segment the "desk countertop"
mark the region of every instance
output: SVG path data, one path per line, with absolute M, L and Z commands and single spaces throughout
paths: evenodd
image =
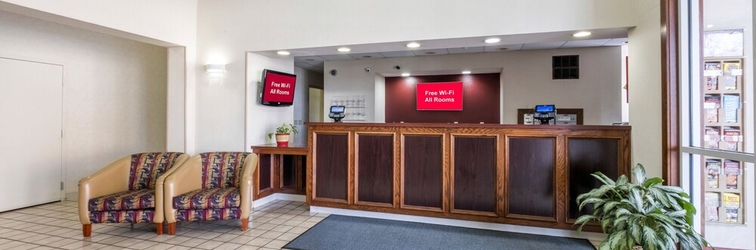
M 308 150 L 307 145 L 297 144 L 291 144 L 287 147 L 279 147 L 275 144 L 264 144 L 262 145 L 255 145 L 251 146 L 253 153 L 262 154 L 274 154 L 297 155 L 306 155 Z

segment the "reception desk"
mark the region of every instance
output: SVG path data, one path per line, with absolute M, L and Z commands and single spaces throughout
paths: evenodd
M 575 200 L 576 196 L 600 185 L 590 174 L 599 170 L 611 178 L 630 173 L 630 126 L 516 125 L 482 124 L 426 124 L 308 123 L 307 184 L 307 203 L 317 206 L 490 222 L 564 229 L 572 229 L 574 220 L 580 215 Z

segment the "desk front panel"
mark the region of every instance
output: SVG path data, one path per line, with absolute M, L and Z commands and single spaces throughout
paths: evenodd
M 454 124 L 358 124 L 310 123 L 309 128 L 309 146 L 307 172 L 313 175 L 308 177 L 307 200 L 310 205 L 350 209 L 479 221 L 564 229 L 573 229 L 575 210 L 573 205 L 576 192 L 596 187 L 587 172 L 598 171 L 608 172 L 610 176 L 629 172 L 630 156 L 630 126 L 545 126 Z M 589 231 L 597 231 L 598 227 L 592 225 L 585 228 Z

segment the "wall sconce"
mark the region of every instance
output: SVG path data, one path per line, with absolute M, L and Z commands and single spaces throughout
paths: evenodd
M 205 64 L 206 70 L 206 72 L 212 74 L 221 74 L 225 72 L 225 64 L 207 64 L 206 66 Z

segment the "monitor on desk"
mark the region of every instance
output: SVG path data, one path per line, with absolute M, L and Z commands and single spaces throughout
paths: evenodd
M 330 113 L 338 114 L 346 112 L 345 111 L 345 106 L 331 106 L 330 109 Z

